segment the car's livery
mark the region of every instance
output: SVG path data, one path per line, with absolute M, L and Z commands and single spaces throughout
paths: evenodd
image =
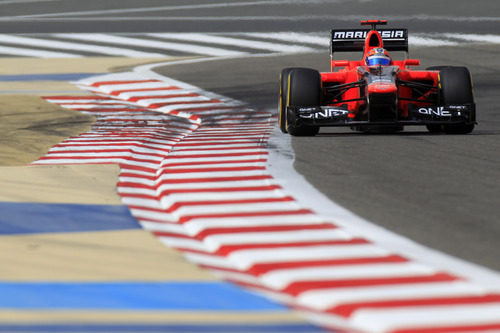
M 370 131 L 401 131 L 407 125 L 425 125 L 430 132 L 440 132 L 462 134 L 470 133 L 476 124 L 475 107 L 471 77 L 467 68 L 452 66 L 436 66 L 421 70 L 411 70 L 409 66 L 417 66 L 421 63 L 416 59 L 391 60 L 387 63 L 388 51 L 404 51 L 408 56 L 408 33 L 406 29 L 377 29 L 377 25 L 384 25 L 388 22 L 384 20 L 361 21 L 361 25 L 371 25 L 371 29 L 336 29 L 331 31 L 331 68 L 329 72 L 321 72 L 308 68 L 286 68 L 282 70 L 280 79 L 279 122 L 281 131 L 293 135 L 316 135 L 321 126 L 350 126 L 353 130 Z M 363 58 L 358 61 L 333 59 L 334 52 L 348 52 L 363 51 Z M 371 57 L 379 57 L 371 62 Z

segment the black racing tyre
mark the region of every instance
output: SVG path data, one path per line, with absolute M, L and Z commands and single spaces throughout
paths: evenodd
M 441 99 L 441 104 L 474 104 L 474 98 L 472 88 L 472 82 L 469 70 L 465 67 L 445 66 L 436 66 L 428 68 L 430 70 L 440 70 L 439 76 Z M 431 132 L 440 132 L 442 131 L 449 134 L 467 134 L 473 131 L 475 124 L 463 123 L 462 124 L 438 125 L 430 125 L 431 128 L 427 127 Z
M 305 68 L 295 68 L 289 72 L 288 85 L 287 106 L 319 106 L 321 103 L 321 97 L 322 93 L 321 88 L 321 74 L 316 70 Z M 292 124 L 287 121 L 287 132 L 294 136 L 315 136 L 319 131 L 319 126 L 303 126 Z
M 279 113 L 279 126 L 282 133 L 287 133 L 286 124 L 286 110 L 288 91 L 288 78 L 290 71 L 294 68 L 286 68 L 281 71 L 280 77 L 280 84 L 279 107 L 278 106 Z
M 470 73 L 466 67 L 446 67 L 440 70 L 440 78 L 441 92 L 444 104 L 462 104 L 473 103 L 474 101 L 472 90 L 472 85 Z

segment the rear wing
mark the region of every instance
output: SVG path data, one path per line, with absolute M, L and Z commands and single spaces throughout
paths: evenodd
M 336 29 L 331 30 L 330 51 L 331 57 L 336 52 L 350 52 L 363 51 L 366 36 L 371 29 Z M 384 44 L 384 48 L 389 51 L 403 51 L 408 52 L 408 33 L 407 29 L 377 29 L 381 36 Z

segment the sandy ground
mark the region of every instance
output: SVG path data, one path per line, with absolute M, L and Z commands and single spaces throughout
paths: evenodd
M 126 311 L 121 312 L 105 310 L 93 311 L 31 311 L 14 310 L 10 311 L 0 311 L 0 323 L 25 324 L 30 322 L 39 323 L 50 323 L 56 321 L 67 323 L 107 323 L 111 322 L 118 323 L 141 324 L 147 323 L 151 324 L 156 323 L 162 324 L 169 323 L 186 323 L 193 324 L 216 323 L 234 323 L 238 324 L 245 323 L 253 324 L 260 323 L 276 323 L 280 324 L 284 323 L 303 322 L 303 319 L 291 311 L 269 311 L 265 312 L 261 311 L 252 313 L 235 311 L 226 312 L 214 311 L 195 311 L 191 312 L 183 311 L 136 311 L 138 312 Z
M 24 81 L 20 82 L 0 82 L 0 201 L 10 202 L 66 203 L 89 204 L 122 204 L 116 191 L 119 169 L 118 165 L 70 165 L 36 166 L 29 164 L 46 154 L 50 147 L 71 136 L 76 136 L 90 129 L 94 121 L 93 117 L 46 102 L 39 95 L 55 96 L 64 91 L 69 94 L 80 95 L 85 93 L 68 82 L 52 81 Z M 150 234 L 140 229 L 121 231 L 11 235 L 0 235 L 0 280 L 20 281 L 103 280 L 214 280 L 213 276 L 184 260 L 179 253 L 164 246 Z M 60 59 L 16 59 L 0 58 L 0 75 L 32 74 L 81 72 L 96 73 L 107 72 L 148 62 L 147 59 L 112 58 Z
M 172 57 L 167 59 L 159 58 L 137 58 L 115 57 L 91 57 L 82 59 L 68 58 L 41 59 L 35 58 L 0 58 L 0 75 L 35 74 L 62 73 L 99 73 L 123 71 L 136 66 L 157 62 L 163 62 L 167 60 L 177 60 L 178 58 Z
M 0 182 L 2 186 L 0 190 L 0 201 L 17 202 L 66 203 L 99 204 L 122 204 L 116 192 L 116 184 L 119 172 L 119 165 L 55 165 L 53 166 L 22 166 L 0 167 Z
M 37 96 L 17 95 L 5 95 L 0 97 L 0 115 L 1 119 L 0 126 L 0 166 L 25 165 L 37 159 L 45 154 L 49 148 L 70 136 L 79 134 L 89 130 L 94 120 L 92 116 L 59 107 L 55 104 L 49 103 Z
M 195 280 L 215 280 L 215 277 L 186 261 L 175 251 L 164 246 L 150 233 L 139 229 L 116 231 L 72 233 L 59 233 L 5 236 L 0 236 L 0 261 L 2 265 L 0 272 L 0 280 L 21 281 L 149 281 L 174 280 L 182 281 Z

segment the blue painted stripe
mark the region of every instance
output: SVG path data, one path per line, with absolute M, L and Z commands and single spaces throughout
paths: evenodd
M 98 205 L 64 204 L 22 203 L 0 202 L 0 235 L 13 234 L 59 232 L 101 231 L 114 230 L 119 230 L 140 228 L 139 224 L 131 215 L 127 207 L 120 205 Z
M 183 310 L 198 311 L 202 310 L 221 311 L 240 311 L 285 310 L 283 306 L 272 302 L 262 297 L 228 283 L 218 282 L 98 282 L 80 283 L 58 282 L 0 282 L 0 308 L 9 309 L 49 309 L 82 310 L 95 309 L 132 310 Z
M 326 333 L 327 331 L 321 328 L 308 324 L 216 324 L 209 323 L 196 325 L 192 324 L 183 325 L 181 324 L 169 324 L 145 325 L 129 324 L 125 325 L 101 324 L 78 324 L 50 325 L 46 324 L 34 325 L 0 325 L 0 332 L 57 332 L 80 333 L 88 332 L 97 333 L 129 332 L 166 333 Z
M 105 73 L 64 73 L 60 74 L 36 74 L 14 75 L 0 75 L 0 81 L 6 82 L 17 81 L 74 81 L 87 78 L 92 76 L 99 75 Z

